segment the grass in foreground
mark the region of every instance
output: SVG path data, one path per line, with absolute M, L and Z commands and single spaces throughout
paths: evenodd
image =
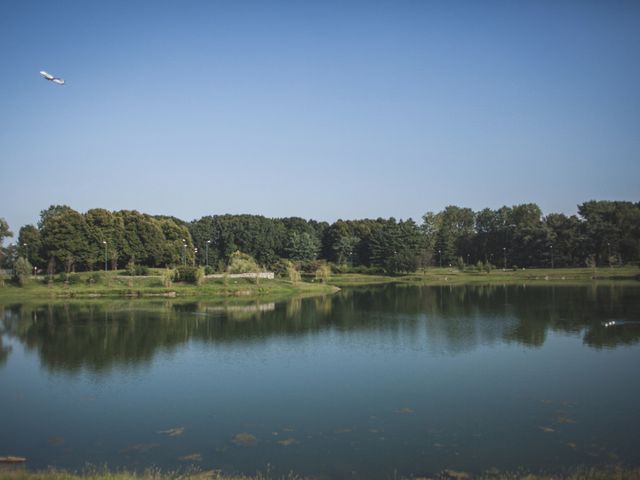
M 290 473 L 284 476 L 275 476 L 269 473 L 259 473 L 252 476 L 235 475 L 227 476 L 216 470 L 207 471 L 163 472 L 159 470 L 148 470 L 142 473 L 135 473 L 123 471 L 117 472 L 111 472 L 104 470 L 90 472 L 79 474 L 53 470 L 38 472 L 32 472 L 20 468 L 4 470 L 0 469 L 0 480 L 188 480 L 302 480 L 306 478 Z M 640 468 L 625 468 L 616 466 L 612 467 L 597 468 L 579 467 L 565 473 L 549 473 L 503 472 L 491 471 L 475 476 L 461 471 L 445 470 L 431 477 L 412 477 L 392 476 L 396 480 L 408 479 L 423 480 L 430 478 L 436 480 L 514 480 L 518 479 L 529 480 L 640 480 Z

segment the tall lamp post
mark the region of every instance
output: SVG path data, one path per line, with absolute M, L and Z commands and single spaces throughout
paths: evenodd
M 207 240 L 206 243 L 206 266 L 209 267 L 209 254 L 208 256 L 209 245 L 211 242 L 211 240 Z
M 184 239 L 182 239 L 183 243 L 182 247 L 182 264 L 185 265 L 186 265 L 186 240 Z
M 503 247 L 503 269 L 506 270 L 506 264 L 507 266 L 506 259 L 506 247 Z
M 198 264 L 198 263 L 197 257 L 198 249 L 196 246 L 194 249 L 194 263 L 196 267 Z
M 108 268 L 107 259 L 107 244 L 106 240 L 103 240 L 104 248 L 104 271 L 106 272 Z
M 438 250 L 439 256 L 439 267 L 442 268 L 442 262 L 441 249 Z
M 551 261 L 551 267 L 553 270 L 554 266 L 554 258 L 553 249 L 553 245 L 550 245 Z

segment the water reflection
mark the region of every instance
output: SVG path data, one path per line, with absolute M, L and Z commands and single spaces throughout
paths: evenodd
M 211 343 L 264 342 L 270 337 L 305 335 L 326 329 L 337 329 L 342 332 L 379 331 L 383 333 L 410 333 L 425 339 L 425 347 L 436 353 L 455 354 L 472 350 L 479 345 L 516 342 L 531 347 L 543 346 L 549 331 L 580 335 L 586 345 L 595 348 L 607 348 L 638 343 L 640 339 L 640 325 L 633 322 L 640 319 L 640 287 L 611 285 L 574 287 L 484 286 L 421 287 L 411 286 L 389 286 L 349 289 L 332 296 L 307 299 L 294 299 L 285 303 L 253 303 L 226 305 L 200 301 L 190 302 L 175 300 L 149 301 L 93 301 L 44 304 L 17 304 L 0 307 L 0 367 L 6 362 L 11 350 L 5 343 L 7 338 L 17 339 L 29 349 L 37 352 L 44 366 L 49 369 L 73 372 L 83 369 L 99 372 L 121 365 L 147 365 L 159 351 L 169 352 L 192 339 Z M 609 329 L 602 324 L 607 319 L 628 320 Z

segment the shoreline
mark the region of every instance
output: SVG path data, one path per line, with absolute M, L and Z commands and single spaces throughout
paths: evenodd
M 122 470 L 110 471 L 105 468 L 93 469 L 80 473 L 51 469 L 44 471 L 29 471 L 24 466 L 16 467 L 0 468 L 0 480 L 179 480 L 303 480 L 315 477 L 306 477 L 290 472 L 286 475 L 275 475 L 269 472 L 258 472 L 254 475 L 232 474 L 225 474 L 219 470 L 201 470 L 193 466 L 185 470 L 171 471 L 162 471 L 153 467 L 140 472 Z M 535 480 L 640 480 L 640 467 L 626 467 L 618 465 L 595 467 L 578 466 L 552 474 L 546 469 L 536 473 L 529 471 L 499 471 L 494 469 L 478 474 L 472 474 L 467 472 L 450 469 L 446 469 L 432 476 L 393 476 L 401 480 L 413 479 L 428 480 L 514 480 L 518 479 Z
M 102 299 L 167 299 L 178 298 L 182 299 L 268 301 L 333 294 L 345 287 L 378 286 L 388 284 L 424 286 L 507 285 L 640 285 L 640 267 L 629 267 L 611 268 L 602 267 L 597 269 L 585 268 L 509 270 L 494 270 L 490 272 L 460 271 L 448 268 L 436 268 L 405 275 L 388 275 L 357 273 L 340 273 L 331 275 L 324 283 L 308 279 L 294 283 L 280 279 L 207 279 L 200 285 L 178 283 L 164 286 L 161 275 L 133 277 L 122 276 L 120 272 L 85 272 L 72 274 L 73 282 L 64 283 L 59 279 L 47 284 L 44 277 L 32 278 L 28 284 L 21 287 L 9 282 L 0 287 L 0 303 L 37 300 Z M 97 275 L 101 276 L 98 282 L 91 280 Z

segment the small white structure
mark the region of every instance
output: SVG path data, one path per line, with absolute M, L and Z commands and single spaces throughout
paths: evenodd
M 274 279 L 275 277 L 274 272 L 254 272 L 250 273 L 230 274 L 214 274 L 206 275 L 205 278 L 231 278 L 231 279 L 235 278 L 266 279 Z

